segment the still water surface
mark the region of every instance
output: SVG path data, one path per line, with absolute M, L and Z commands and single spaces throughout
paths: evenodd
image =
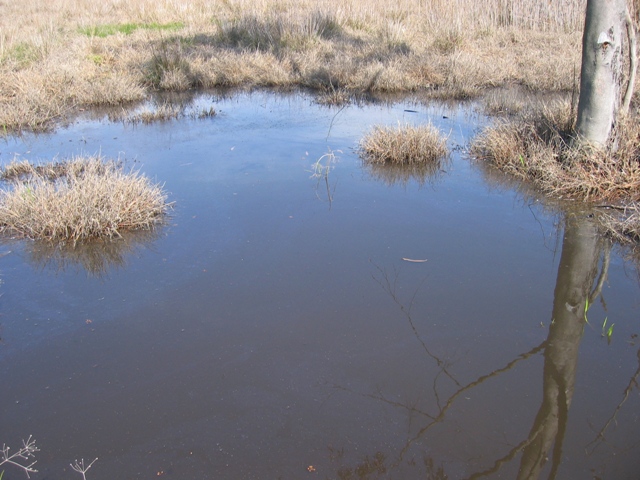
M 36 479 L 80 478 L 68 468 L 71 460 L 100 458 L 86 476 L 91 480 L 122 478 L 237 479 L 252 478 L 586 478 L 631 479 L 640 473 L 639 318 L 640 292 L 635 268 L 614 245 L 601 295 L 590 307 L 586 326 L 575 307 L 595 288 L 608 244 L 595 236 L 585 216 L 549 213 L 541 204 L 493 183 L 457 149 L 436 178 L 401 181 L 363 168 L 356 152 L 357 141 L 374 124 L 433 123 L 448 135 L 451 148 L 465 146 L 484 120 L 466 108 L 402 104 L 339 108 L 318 107 L 305 95 L 278 96 L 256 93 L 227 99 L 204 97 L 197 101 L 218 110 L 216 118 L 134 126 L 84 119 L 52 134 L 11 139 L 0 146 L 0 162 L 20 157 L 47 159 L 85 153 L 123 158 L 166 187 L 175 206 L 168 228 L 78 258 L 41 249 L 29 241 L 2 244 L 0 299 L 0 440 L 15 448 L 30 434 L 38 440 Z M 326 179 L 312 177 L 313 163 L 331 151 L 336 156 Z M 601 333 L 604 318 L 615 325 L 610 345 Z M 7 466 L 4 480 L 23 478 L 23 473 Z

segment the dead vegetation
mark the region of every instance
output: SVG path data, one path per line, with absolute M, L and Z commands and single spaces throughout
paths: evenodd
M 123 106 L 119 121 L 142 123 L 179 117 L 185 113 L 168 107 L 140 110 L 137 105 L 156 91 L 182 92 L 194 89 L 266 87 L 284 89 L 303 87 L 316 90 L 319 103 L 342 103 L 362 94 L 422 92 L 424 98 L 469 99 L 499 87 L 517 86 L 528 92 L 571 92 L 580 66 L 581 37 L 586 0 L 488 0 L 376 1 L 344 0 L 338 5 L 327 0 L 196 0 L 181 2 L 174 0 L 104 0 L 27 0 L 0 2 L 0 131 L 6 135 L 24 130 L 46 130 L 76 111 L 99 106 Z M 519 178 L 532 179 L 540 190 L 566 198 L 599 199 L 615 202 L 627 196 L 637 198 L 637 133 L 630 133 L 628 141 L 622 141 L 616 156 L 601 158 L 569 153 L 566 108 L 562 118 L 550 112 L 537 118 L 525 114 L 529 105 L 495 96 L 486 102 L 487 113 L 524 116 L 512 125 L 502 123 L 483 133 L 473 147 L 475 156 L 487 159 Z M 425 167 L 412 166 L 375 171 L 394 182 L 422 175 Z M 630 160 L 622 161 L 624 151 Z
M 566 101 L 524 115 L 517 119 L 504 120 L 484 130 L 474 141 L 471 147 L 471 153 L 475 158 L 489 162 L 497 168 L 513 176 L 530 181 L 542 191 L 555 197 L 595 202 L 640 201 L 640 130 L 637 119 L 629 117 L 618 125 L 618 147 L 612 151 L 579 149 L 572 144 L 574 114 Z
M 0 233 L 22 237 L 74 244 L 79 241 L 95 238 L 109 238 L 118 237 L 126 230 L 150 229 L 161 223 L 170 204 L 166 201 L 166 194 L 160 186 L 152 184 L 148 178 L 135 171 L 126 172 L 118 162 L 105 160 L 99 157 L 73 158 L 64 162 L 36 165 L 26 162 L 13 162 L 2 169 L 1 176 L 5 183 L 4 188 L 0 189 Z
M 558 102 L 532 112 L 524 113 L 517 118 L 499 120 L 496 124 L 487 128 L 474 139 L 470 149 L 471 156 L 486 163 L 511 176 L 530 183 L 539 191 L 554 198 L 577 201 L 597 207 L 600 211 L 598 217 L 607 232 L 620 240 L 640 241 L 640 216 L 637 211 L 640 200 L 640 125 L 635 114 L 624 118 L 618 125 L 616 149 L 611 150 L 579 149 L 572 142 L 575 115 L 569 102 Z
M 443 170 L 443 166 L 449 154 L 446 142 L 446 137 L 435 127 L 431 123 L 415 126 L 407 124 L 400 124 L 396 127 L 384 126 L 376 126 L 361 139 L 359 147 L 359 152 L 367 171 L 373 178 L 378 179 L 389 185 L 401 184 L 405 185 L 410 181 L 415 181 L 421 185 L 436 178 Z
M 196 88 L 237 87 L 312 87 L 326 99 L 344 99 L 359 93 L 424 91 L 437 98 L 468 98 L 478 95 L 484 88 L 515 84 L 539 91 L 570 89 L 579 55 L 584 2 L 529 0 L 475 2 L 468 0 L 417 2 L 405 0 L 394 2 L 344 0 L 337 9 L 334 1 L 239 0 L 211 1 L 140 0 L 94 2 L 90 0 L 28 0 L 0 3 L 0 129 L 7 133 L 23 129 L 42 130 L 81 108 L 130 104 L 146 98 L 155 90 L 182 91 Z
M 185 118 L 196 119 L 201 119 L 213 117 L 217 114 L 213 106 L 196 109 L 186 107 L 177 103 L 164 102 L 159 104 L 147 105 L 140 109 L 121 109 L 117 111 L 113 111 L 108 114 L 109 120 L 115 122 L 122 122 L 128 124 L 149 124 L 159 122 L 167 122 L 173 120 Z
M 616 208 L 608 206 L 600 210 L 597 219 L 600 225 L 606 233 L 619 243 L 623 245 L 630 245 L 637 264 L 640 266 L 640 205 L 636 202 L 621 208 Z
M 383 126 L 375 126 L 360 142 L 360 153 L 366 163 L 389 165 L 430 165 L 437 166 L 442 159 L 448 155 L 448 149 L 446 145 L 446 139 L 437 128 L 430 124 L 416 126 L 406 124 L 395 127 Z

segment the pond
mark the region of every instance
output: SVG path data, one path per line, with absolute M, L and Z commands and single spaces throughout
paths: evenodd
M 426 106 L 412 101 L 340 108 L 319 106 L 303 94 L 252 93 L 229 97 L 199 96 L 195 105 L 216 107 L 216 117 L 183 119 L 149 125 L 84 118 L 51 134 L 9 139 L 0 146 L 0 161 L 62 157 L 83 153 L 119 158 L 165 186 L 175 204 L 169 224 L 157 232 L 73 253 L 18 241 L 1 244 L 0 440 L 16 450 L 30 434 L 38 443 L 36 479 L 82 478 L 68 467 L 75 459 L 98 460 L 87 474 L 89 480 L 124 478 L 236 479 L 261 478 L 634 478 L 640 470 L 640 399 L 636 382 L 640 371 L 640 291 L 636 269 L 622 250 L 597 237 L 587 215 L 553 211 L 540 202 L 495 182 L 464 155 L 464 147 L 485 120 L 469 106 Z M 452 159 L 431 178 L 368 169 L 357 157 L 357 142 L 374 124 L 425 123 L 430 121 L 447 135 Z M 25 477 L 21 471 L 6 465 L 4 480 Z M 583 308 L 591 295 L 586 324 Z

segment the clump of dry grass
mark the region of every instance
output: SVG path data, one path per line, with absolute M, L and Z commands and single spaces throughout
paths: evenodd
M 184 115 L 184 109 L 180 106 L 166 103 L 161 105 L 156 108 L 146 108 L 140 111 L 129 114 L 125 112 L 122 118 L 123 122 L 135 124 L 141 123 L 146 124 L 150 124 L 156 122 L 164 122 L 178 118 Z M 109 118 L 116 119 L 115 115 Z
M 75 243 L 82 240 L 99 237 L 116 238 L 124 230 L 149 229 L 161 222 L 169 206 L 166 195 L 161 186 L 152 184 L 148 178 L 135 171 L 125 172 L 120 164 L 97 157 L 71 159 L 65 162 L 42 165 L 33 165 L 27 162 L 13 163 L 4 168 L 1 175 L 6 182 L 5 188 L 0 189 L 0 232 L 37 239 Z
M 365 162 L 370 164 L 413 165 L 434 165 L 438 166 L 440 161 L 448 155 L 448 149 L 446 145 L 446 139 L 437 128 L 430 124 L 415 126 L 406 124 L 395 127 L 381 126 L 375 126 L 372 131 L 365 135 L 360 142 L 360 153 Z
M 640 201 L 640 128 L 637 118 L 626 118 L 618 124 L 618 148 L 612 151 L 584 150 L 573 147 L 572 141 L 574 113 L 568 102 L 562 102 L 513 120 L 504 120 L 486 129 L 473 141 L 470 151 L 473 157 L 487 162 L 502 171 L 514 176 L 531 182 L 542 191 L 555 197 L 597 202 L 629 202 Z
M 640 244 L 640 206 L 637 202 L 622 208 L 614 208 L 608 207 L 599 212 L 597 219 L 601 227 L 615 240 L 622 244 L 632 244 L 636 253 L 640 253 L 637 248 Z
M 587 202 L 596 208 L 598 221 L 603 231 L 621 243 L 640 243 L 640 125 L 636 116 L 630 116 L 620 121 L 617 127 L 617 148 L 609 151 L 579 148 L 572 143 L 574 113 L 566 101 L 516 119 L 502 120 L 495 125 L 487 128 L 473 141 L 470 151 L 472 156 L 513 177 L 529 183 L 539 191 L 553 198 Z

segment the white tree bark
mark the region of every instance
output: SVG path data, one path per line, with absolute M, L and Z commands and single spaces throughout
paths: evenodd
M 584 29 L 579 103 L 576 129 L 579 143 L 602 147 L 606 146 L 609 141 L 621 103 L 621 94 L 623 55 L 623 39 L 626 15 L 627 15 L 626 0 L 587 0 L 587 4 Z

